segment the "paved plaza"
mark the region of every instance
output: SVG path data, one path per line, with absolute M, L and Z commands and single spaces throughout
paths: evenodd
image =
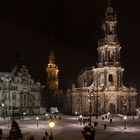
M 101 117 L 98 117 L 98 119 L 94 118 L 96 117 L 92 117 L 92 125 L 95 121 L 98 122 L 98 126 L 94 128 L 96 131 L 95 140 L 116 140 L 120 139 L 135 140 L 139 140 L 140 136 L 140 120 L 136 115 L 133 119 L 133 117 L 128 117 L 126 121 L 126 122 L 122 119 L 116 116 L 112 118 L 112 123 L 110 123 L 109 119 L 104 119 L 103 121 Z M 70 116 L 62 115 L 60 120 L 58 115 L 54 120 L 53 118 L 53 120 L 55 124 L 54 128 L 52 130 L 54 138 L 54 140 L 81 140 L 82 134 L 81 136 L 81 131 L 83 128 L 85 126 L 78 121 L 78 117 L 74 116 Z M 45 136 L 45 131 L 46 131 L 50 134 L 51 129 L 50 131 L 49 123 L 50 119 L 46 119 L 45 115 L 41 115 L 43 116 L 39 116 L 39 120 L 37 122 L 36 117 L 38 116 L 26 116 L 21 120 L 17 120 L 18 123 L 21 129 L 24 136 L 24 140 L 28 140 L 30 136 L 34 136 L 36 140 L 42 140 L 43 136 Z M 11 122 L 7 120 L 1 119 L 0 122 L 0 127 L 3 131 L 3 134 L 5 138 L 8 136 L 10 128 Z M 106 130 L 104 130 L 104 124 L 108 125 L 107 126 Z M 124 129 L 125 125 L 126 123 L 126 129 Z

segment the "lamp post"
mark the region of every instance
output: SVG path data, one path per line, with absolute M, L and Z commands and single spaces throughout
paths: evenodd
M 138 114 L 140 120 L 140 111 L 138 111 Z
M 107 114 L 108 116 L 108 120 L 110 117 L 110 112 L 108 112 Z
M 88 90 L 89 96 L 89 123 L 91 126 L 91 115 L 92 111 L 91 104 L 91 100 L 92 94 L 91 93 L 93 92 Z
M 23 112 L 22 115 L 22 119 L 24 119 L 24 117 L 26 114 L 26 112 Z
M 82 125 L 83 116 L 81 114 L 79 117 L 80 125 Z
M 49 123 L 50 131 L 51 133 L 49 137 L 50 140 L 53 140 L 53 136 L 52 129 L 54 127 L 55 123 L 52 121 L 50 122 Z
M 96 97 L 96 119 L 98 119 L 98 89 L 97 89 L 97 97 Z M 98 87 L 97 87 L 98 88 Z
M 38 128 L 38 123 L 39 117 L 36 117 L 37 125 Z
M 124 129 L 126 129 L 126 124 L 127 116 L 124 116 Z
M 2 116 L 5 120 L 5 111 L 4 107 L 5 107 L 4 103 L 1 104 L 2 108 Z
M 135 96 L 133 94 L 133 119 L 134 121 L 135 111 Z
M 4 107 L 4 103 L 2 103 L 2 107 Z
M 48 116 L 47 112 L 45 115 L 46 117 L 46 121 L 48 117 Z

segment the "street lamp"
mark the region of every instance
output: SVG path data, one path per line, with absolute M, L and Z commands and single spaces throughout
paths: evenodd
M 75 112 L 75 116 L 79 115 L 78 114 L 78 112 Z
M 47 121 L 48 114 L 46 112 L 45 117 L 46 115 L 46 119 Z
M 138 111 L 138 114 L 140 120 L 140 111 Z
M 53 132 L 52 134 L 52 128 L 53 128 L 55 124 L 52 120 L 50 123 L 49 121 L 50 133 L 51 131 L 50 138 L 51 139 L 53 139 L 53 134 L 52 136 Z
M 2 108 L 2 116 L 5 120 L 5 107 L 4 109 L 5 105 L 4 103 L 1 104 Z
M 92 94 L 91 95 L 92 91 L 90 92 L 88 89 L 89 97 L 90 97 L 89 100 L 90 105 L 89 106 L 89 123 L 91 126 L 91 115 L 92 111 L 91 104 L 91 100 L 93 95 Z
M 39 117 L 36 117 L 37 125 L 38 128 L 38 123 Z
M 127 116 L 124 116 L 124 129 L 126 129 L 126 124 Z
M 22 115 L 22 119 L 24 119 L 24 117 L 26 114 L 26 112 L 23 112 Z
M 48 117 L 48 114 L 46 112 L 45 116 Z
M 108 116 L 108 120 L 110 117 L 110 112 L 108 112 L 107 114 Z
M 53 128 L 55 124 L 52 120 L 50 123 L 49 121 L 49 127 L 52 128 Z
M 2 103 L 2 107 L 4 107 L 4 103 Z
M 82 125 L 82 117 L 84 116 L 80 115 L 79 117 L 80 125 Z

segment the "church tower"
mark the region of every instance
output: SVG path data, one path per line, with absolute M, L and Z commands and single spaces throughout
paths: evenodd
M 98 54 L 98 58 L 97 67 L 93 66 L 85 69 L 85 71 L 82 71 L 78 78 L 78 84 L 81 86 L 77 88 L 73 87 L 71 94 L 67 93 L 67 98 L 64 100 L 66 101 L 65 106 L 65 110 L 71 109 L 71 110 L 72 114 L 76 112 L 78 112 L 78 114 L 91 114 L 89 113 L 96 115 L 97 118 L 99 114 L 104 114 L 108 112 L 112 114 L 124 114 L 135 115 L 136 101 L 137 90 L 133 87 L 126 87 L 123 82 L 123 79 L 124 69 L 121 65 L 120 60 L 120 53 L 121 47 L 117 37 L 117 31 L 116 33 L 117 25 L 117 19 L 116 14 L 110 4 L 110 1 L 108 0 L 108 5 L 105 11 L 105 14 L 104 19 L 102 23 L 102 29 L 104 33 L 104 35 L 102 39 L 98 41 L 98 49 L 97 47 Z M 68 102 L 68 98 L 70 103 L 72 103 L 70 108 L 68 104 L 67 106 Z M 89 99 L 89 95 L 91 95 L 90 97 Z M 90 105 L 89 103 L 90 100 Z
M 46 68 L 47 79 L 47 83 L 48 89 L 51 93 L 55 93 L 56 94 L 58 92 L 59 86 L 58 72 L 59 72 L 58 66 L 55 64 L 55 56 L 53 52 L 51 52 L 49 56 L 49 62 Z
M 110 5 L 110 1 L 108 4 L 108 6 L 105 12 L 105 16 L 104 20 L 102 24 L 102 28 L 104 33 L 104 38 L 99 41 L 97 51 L 98 49 L 98 65 L 99 71 L 102 69 L 106 69 L 106 75 L 104 75 L 105 81 L 103 80 L 103 76 L 102 76 L 101 80 L 99 75 L 99 84 L 106 86 L 108 86 L 108 88 L 113 88 L 114 90 L 120 87 L 122 87 L 123 83 L 123 73 L 124 69 L 121 67 L 120 62 L 120 53 L 121 47 L 119 42 L 118 41 L 116 30 L 117 26 L 117 18 L 115 13 L 113 9 Z
M 99 67 L 108 66 L 119 66 L 120 62 L 119 64 L 120 56 L 120 49 L 121 49 L 120 45 L 118 41 L 116 30 L 117 26 L 117 21 L 116 14 L 115 14 L 113 9 L 110 5 L 110 3 L 109 3 L 107 8 L 105 12 L 105 18 L 102 24 L 102 28 L 104 33 L 104 37 L 103 39 L 99 41 L 98 54 L 99 57 L 98 62 Z

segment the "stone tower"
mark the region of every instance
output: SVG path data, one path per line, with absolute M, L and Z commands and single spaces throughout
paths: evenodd
M 58 66 L 55 64 L 55 56 L 53 52 L 51 52 L 49 56 L 49 62 L 46 69 L 47 79 L 47 85 L 48 89 L 51 93 L 55 93 L 56 94 L 58 92 L 59 86 L 58 72 L 59 72 Z
M 102 68 L 105 69 L 106 69 L 106 73 L 107 73 L 106 77 L 104 77 L 105 75 L 101 73 L 100 73 L 100 77 L 97 78 L 99 78 L 98 82 L 101 87 L 105 85 L 110 87 L 114 89 L 114 90 L 122 86 L 123 84 L 123 73 L 124 69 L 120 66 L 120 53 L 121 47 L 119 42 L 118 41 L 116 30 L 117 25 L 117 21 L 116 14 L 115 14 L 113 9 L 110 5 L 110 3 L 109 3 L 107 8 L 105 12 L 105 18 L 102 25 L 102 28 L 104 32 L 104 38 L 99 41 L 97 51 L 98 49 L 98 68 L 100 68 L 99 72 Z M 110 85 L 112 86 L 109 86 Z

